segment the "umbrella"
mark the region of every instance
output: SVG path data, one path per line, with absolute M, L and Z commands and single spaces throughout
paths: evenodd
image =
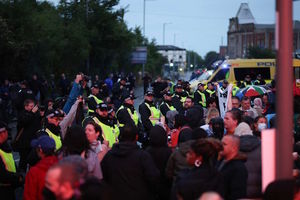
M 243 96 L 252 97 L 259 96 L 266 93 L 270 92 L 270 89 L 266 86 L 258 86 L 250 85 L 252 86 L 248 86 L 237 91 L 236 96 L 240 98 L 240 100 Z

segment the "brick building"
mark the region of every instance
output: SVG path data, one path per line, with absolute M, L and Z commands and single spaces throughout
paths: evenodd
M 236 17 L 231 18 L 229 21 L 229 29 L 227 35 L 227 55 L 231 58 L 242 58 L 246 57 L 247 53 L 247 49 L 250 47 L 257 46 L 261 48 L 272 49 L 270 50 L 275 50 L 275 24 L 257 24 L 253 16 L 247 3 L 242 3 L 237 13 Z M 294 47 L 294 51 L 300 48 L 300 21 L 293 21 L 294 31 L 294 37 L 293 41 Z

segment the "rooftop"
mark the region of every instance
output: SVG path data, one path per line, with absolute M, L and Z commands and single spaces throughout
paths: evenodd
M 178 47 L 171 45 L 158 45 L 156 46 L 158 50 L 179 50 L 183 51 L 186 50 L 186 49 Z
M 248 5 L 248 3 L 241 3 L 241 5 L 236 15 L 236 16 L 238 19 L 239 24 L 243 24 L 254 23 L 255 25 L 255 20 L 250 9 Z

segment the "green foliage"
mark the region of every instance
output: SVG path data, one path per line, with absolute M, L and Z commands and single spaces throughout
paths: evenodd
M 209 51 L 211 52 L 208 52 L 205 56 L 204 62 L 206 67 L 209 68 L 212 64 L 213 63 L 219 59 L 219 55 L 218 53 L 214 51 Z
M 189 68 L 190 64 L 193 64 L 194 67 L 200 68 L 204 65 L 204 61 L 200 55 L 196 52 L 192 51 L 187 51 L 187 63 Z
M 45 75 L 63 73 L 74 74 L 80 71 L 90 74 L 98 73 L 103 76 L 108 73 L 115 71 L 120 71 L 129 72 L 141 70 L 141 66 L 136 66 L 131 64 L 130 59 L 132 50 L 137 46 L 148 45 L 148 58 L 149 62 L 145 67 L 152 72 L 160 73 L 163 58 L 156 52 L 154 40 L 150 43 L 142 36 L 140 28 L 129 29 L 123 19 L 126 10 L 122 8 L 116 9 L 115 6 L 119 4 L 119 0 L 85 0 L 81 1 L 75 0 L 61 0 L 57 6 L 46 1 L 24 0 L 13 1 L 3 0 L 0 3 L 0 44 L 1 76 L 6 76 L 19 78 L 23 78 L 35 72 Z M 87 64 L 89 61 L 89 69 Z
M 261 48 L 256 46 L 257 47 L 249 47 L 248 49 L 247 58 L 276 58 L 276 55 L 272 50 L 268 49 Z
M 155 40 L 152 40 L 147 46 L 147 63 L 145 66 L 145 71 L 147 71 L 154 76 L 158 74 L 161 74 L 163 68 L 162 67 L 164 64 L 168 62 L 167 59 L 159 54 L 156 47 Z

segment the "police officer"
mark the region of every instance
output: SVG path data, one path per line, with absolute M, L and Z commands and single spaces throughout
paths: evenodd
M 198 87 L 194 94 L 194 104 L 196 105 L 200 105 L 205 108 L 206 106 L 206 99 L 205 90 L 204 86 L 206 86 L 202 83 L 200 83 L 199 82 Z
M 244 80 L 242 84 L 242 88 L 244 88 L 248 86 L 252 85 L 251 77 L 248 73 L 248 75 L 246 75 Z
M 166 113 L 171 110 L 172 111 L 176 110 L 174 106 L 173 105 L 172 100 L 172 96 L 173 96 L 171 92 L 169 91 L 167 91 L 163 96 L 164 99 L 160 106 L 160 110 L 163 116 L 166 117 Z
M 212 98 L 216 98 L 216 94 L 213 83 L 212 82 L 208 82 L 207 85 L 207 89 L 205 91 L 206 99 L 214 97 Z
M 151 91 L 147 91 L 144 97 L 145 99 L 143 103 L 139 105 L 139 111 L 141 118 L 142 123 L 144 128 L 147 134 L 148 132 L 148 135 L 151 129 L 156 123 L 160 121 L 161 114 L 160 110 L 156 108 L 153 102 L 153 92 Z
M 172 98 L 173 105 L 179 113 L 182 112 L 183 108 L 183 105 L 187 96 L 188 96 L 186 92 L 183 90 L 183 86 L 181 84 L 177 84 L 175 87 L 175 94 Z
M 136 111 L 134 108 L 134 96 L 132 95 L 127 95 L 129 96 L 125 97 L 123 105 L 118 109 L 117 113 L 117 117 L 119 125 L 120 128 L 126 125 L 134 126 L 138 126 L 139 121 L 137 112 Z
M 265 80 L 262 79 L 262 75 L 260 74 L 258 74 L 256 80 L 254 81 L 254 85 L 265 85 L 266 84 Z
M 98 98 L 99 93 L 100 89 L 99 91 L 99 86 L 98 84 L 94 84 L 91 88 L 91 93 L 89 97 L 88 98 L 88 114 L 94 113 L 97 105 L 104 102 L 102 101 L 104 100 L 102 100 Z
M 13 157 L 12 150 L 10 146 L 7 141 L 8 139 L 8 133 L 7 126 L 4 122 L 0 122 L 0 175 L 0 189 L 1 199 L 10 200 L 14 200 L 15 196 L 14 191 L 16 187 L 21 185 L 24 181 L 22 176 L 17 173 L 16 174 L 16 169 L 15 162 Z
M 61 130 L 59 124 L 64 116 L 64 115 L 63 111 L 56 109 L 57 110 L 52 109 L 54 110 L 49 110 L 46 114 L 46 118 L 47 118 L 45 127 L 44 132 L 45 132 L 49 135 L 48 136 L 54 139 L 56 147 L 55 149 L 56 151 L 60 149 L 62 147 Z
M 101 103 L 96 106 L 96 108 L 95 112 L 91 114 L 91 115 L 84 119 L 83 124 L 83 126 L 84 128 L 88 121 L 93 121 L 101 127 L 103 135 L 102 133 L 102 135 L 103 139 L 109 142 L 109 147 L 112 147 L 114 143 L 116 143 L 118 139 L 119 134 L 119 130 L 112 126 L 111 121 L 108 116 L 108 107 L 105 103 Z

